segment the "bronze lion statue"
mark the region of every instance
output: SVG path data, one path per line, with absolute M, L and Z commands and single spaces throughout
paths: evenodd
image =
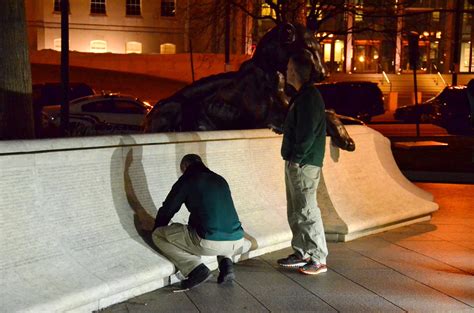
M 203 78 L 183 88 L 171 96 L 159 101 L 145 119 L 145 132 L 199 131 L 265 128 L 269 127 L 278 133 L 283 124 L 287 113 L 289 100 L 295 91 L 290 85 L 286 84 L 285 74 L 289 58 L 293 54 L 305 50 L 311 59 L 312 67 L 312 82 L 316 83 L 325 79 L 328 72 L 322 59 L 320 46 L 313 32 L 302 25 L 282 24 L 273 28 L 261 39 L 251 59 L 243 63 L 237 71 L 223 73 Z M 337 115 L 328 111 L 327 117 L 328 123 L 328 134 L 333 138 L 333 143 L 345 150 L 351 151 L 355 149 L 354 143 L 345 130 Z

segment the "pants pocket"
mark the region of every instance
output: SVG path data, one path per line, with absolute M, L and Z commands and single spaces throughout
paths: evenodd
M 173 223 L 173 224 L 166 226 L 161 227 L 156 229 L 154 233 L 154 236 L 160 237 L 171 243 L 182 241 L 185 235 L 186 229 L 186 225 L 185 225 L 178 223 Z
M 302 170 L 303 175 L 314 180 L 320 179 L 319 178 L 321 168 L 317 166 L 311 165 L 305 164 L 307 165 L 303 165 Z

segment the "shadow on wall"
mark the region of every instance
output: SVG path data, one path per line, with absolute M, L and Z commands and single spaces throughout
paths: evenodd
M 330 147 L 329 151 L 331 159 L 335 162 L 337 163 L 339 161 L 340 153 L 340 148 L 335 145 L 332 140 L 333 139 L 329 139 L 331 140 L 329 147 Z
M 252 236 L 245 231 L 245 225 L 241 225 L 244 230 L 244 239 L 245 239 L 243 247 L 242 247 L 240 252 L 236 254 L 241 254 L 241 260 L 250 259 L 250 252 L 258 249 L 258 244 L 256 238 Z
M 147 247 L 159 252 L 152 240 L 151 236 L 155 220 L 155 215 L 157 210 L 150 192 L 142 161 L 143 149 L 131 136 L 123 136 L 119 143 L 120 146 L 113 152 L 110 169 L 110 176 L 113 201 L 122 226 L 127 232 L 129 236 L 141 244 L 146 243 Z M 181 176 L 180 167 L 180 163 L 183 156 L 189 153 L 194 153 L 200 155 L 204 163 L 208 166 L 206 141 L 200 141 L 200 136 L 196 133 L 193 139 L 197 140 L 195 144 L 185 143 L 175 143 L 175 153 L 176 157 L 175 162 L 177 176 Z M 245 232 L 245 238 L 248 240 L 244 247 L 242 256 L 245 260 L 249 257 L 248 253 L 258 248 L 257 240 Z M 187 224 L 187 219 L 189 215 L 188 210 L 180 210 L 180 214 L 174 217 L 175 222 Z M 166 134 L 171 142 L 177 142 L 178 137 L 174 134 Z M 210 170 L 215 170 L 211 166 Z M 243 227 L 245 231 L 245 225 Z
M 200 156 L 204 164 L 208 167 L 207 152 L 207 142 L 204 140 L 202 140 L 198 133 L 195 132 L 191 133 L 187 133 L 192 137 L 188 140 L 193 142 L 179 143 L 179 133 L 163 133 L 168 139 L 170 143 L 174 143 L 176 159 L 175 160 L 175 165 L 177 177 L 180 177 L 182 173 L 181 172 L 180 167 L 181 159 L 187 154 L 196 154 Z
M 146 243 L 148 247 L 157 250 L 151 238 L 151 234 L 154 224 L 155 217 L 148 212 L 156 212 L 156 208 L 153 202 L 148 186 L 145 173 L 142 162 L 142 155 L 143 151 L 141 146 L 136 144 L 135 140 L 129 136 L 124 136 L 120 141 L 119 146 L 113 153 L 111 163 L 110 173 L 113 201 L 123 228 L 127 231 L 131 238 L 141 237 L 143 240 L 136 240 L 141 244 Z

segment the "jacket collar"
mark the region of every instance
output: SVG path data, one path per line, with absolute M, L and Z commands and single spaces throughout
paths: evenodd
M 293 106 L 295 100 L 309 88 L 314 88 L 314 84 L 310 82 L 306 82 L 308 83 L 304 83 L 298 91 L 293 96 L 290 100 L 289 103 L 289 108 L 290 110 Z
M 195 173 L 202 172 L 210 171 L 203 163 L 199 162 L 197 163 L 195 163 L 188 166 L 183 174 L 184 175 L 191 175 Z

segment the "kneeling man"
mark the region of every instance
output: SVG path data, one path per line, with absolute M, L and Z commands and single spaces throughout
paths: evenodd
M 180 167 L 183 174 L 173 186 L 158 212 L 155 222 L 155 229 L 152 237 L 154 242 L 159 249 L 181 272 L 187 278 L 181 282 L 181 288 L 188 289 L 195 287 L 209 279 L 212 275 L 208 267 L 202 263 L 201 256 L 217 256 L 219 267 L 218 283 L 232 281 L 235 277 L 233 269 L 232 256 L 242 252 L 244 232 L 242 228 L 233 202 L 228 184 L 224 178 L 208 169 L 203 163 L 200 157 L 194 154 L 188 154 L 182 158 Z M 188 225 L 176 223 L 168 224 L 172 218 L 179 210 L 183 202 L 190 213 Z

